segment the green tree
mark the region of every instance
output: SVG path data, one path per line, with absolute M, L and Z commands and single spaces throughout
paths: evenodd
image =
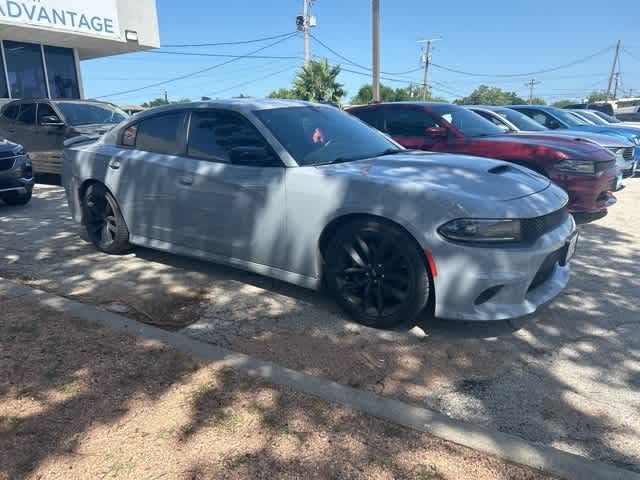
M 485 85 L 481 85 L 468 96 L 455 101 L 456 104 L 465 105 L 484 105 L 499 105 L 520 104 L 527 103 L 524 99 L 520 97 L 514 92 L 508 92 L 496 87 Z
M 328 102 L 340 104 L 345 92 L 342 84 L 336 80 L 341 70 L 339 66 L 329 66 L 328 61 L 325 59 L 318 61 L 310 61 L 308 65 L 302 68 L 298 73 L 293 85 L 293 90 L 297 99 L 319 102 Z
M 142 104 L 143 107 L 150 108 L 164 105 L 175 104 L 189 103 L 192 101 L 188 98 L 182 98 L 176 101 L 168 101 L 163 97 L 159 97 L 149 101 Z
M 602 91 L 594 91 L 589 95 L 588 100 L 589 103 L 603 101 L 609 100 L 606 92 Z
M 295 92 L 293 90 L 284 88 L 279 88 L 279 89 L 272 92 L 267 96 L 267 98 L 278 99 L 298 99 Z
M 422 100 L 422 86 L 412 84 L 407 87 L 394 89 L 384 85 L 380 85 L 380 98 L 382 102 L 406 101 L 417 100 Z M 369 83 L 361 87 L 356 95 L 352 98 L 351 103 L 354 104 L 368 104 L 373 100 L 372 87 Z M 446 102 L 447 100 L 442 97 L 434 97 L 430 96 L 427 100 L 432 101 L 441 101 Z
M 537 105 L 547 105 L 547 101 L 540 97 L 533 97 L 531 101 L 532 104 Z M 530 102 L 525 102 L 528 103 Z
M 573 100 L 568 100 L 564 99 L 566 100 L 560 100 L 553 103 L 552 106 L 559 108 L 563 108 L 571 104 L 580 103 Z

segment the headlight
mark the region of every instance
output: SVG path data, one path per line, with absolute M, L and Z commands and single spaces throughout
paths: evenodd
M 637 135 L 634 139 L 634 141 L 636 145 L 640 145 L 640 137 L 638 136 Z
M 564 172 L 572 173 L 595 174 L 595 164 L 593 161 L 575 160 L 565 160 L 560 162 L 554 166 L 558 170 Z
M 448 239 L 456 241 L 471 242 L 514 242 L 521 241 L 522 237 L 521 224 L 520 220 L 500 219 L 456 219 L 445 224 L 438 229 L 439 233 Z
M 26 154 L 26 151 L 24 147 L 22 146 L 18 146 L 13 150 L 13 154 L 17 156 L 21 156 Z

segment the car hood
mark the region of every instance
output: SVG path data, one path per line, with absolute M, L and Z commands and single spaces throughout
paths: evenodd
M 0 152 L 11 152 L 15 154 L 17 152 L 23 148 L 20 145 L 10 141 L 6 139 L 0 139 Z
M 591 158 L 596 152 L 600 152 L 603 149 L 598 145 L 591 142 L 581 141 L 577 141 L 573 138 L 563 137 L 556 137 L 527 133 L 511 133 L 513 134 L 495 135 L 484 137 L 475 137 L 471 140 L 475 142 L 498 145 L 503 147 L 508 144 L 532 147 L 542 147 L 559 151 L 568 155 L 572 158 L 580 159 L 586 157 Z
M 529 136 L 552 137 L 557 137 L 568 138 L 574 141 L 590 141 L 604 147 L 613 148 L 624 148 L 634 146 L 634 144 L 621 136 L 615 136 L 583 131 L 563 130 L 551 130 L 542 132 L 528 133 Z
M 348 176 L 361 181 L 367 181 L 378 184 L 394 184 L 409 188 L 421 188 L 429 191 L 442 190 L 450 193 L 476 197 L 484 201 L 508 201 L 532 195 L 548 188 L 551 183 L 548 179 L 532 171 L 510 163 L 485 158 L 462 155 L 427 153 L 404 153 L 381 157 L 318 167 L 325 175 Z
M 574 130 L 579 131 L 585 131 L 589 132 L 605 134 L 610 135 L 615 135 L 622 136 L 630 140 L 640 137 L 640 129 L 631 127 L 621 127 L 605 126 L 589 125 L 587 126 L 583 126 L 575 127 Z

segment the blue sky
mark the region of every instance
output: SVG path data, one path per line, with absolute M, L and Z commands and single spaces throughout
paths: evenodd
M 403 72 L 420 67 L 418 39 L 440 36 L 444 39 L 436 44 L 432 61 L 438 65 L 468 72 L 494 75 L 533 72 L 569 63 L 612 47 L 619 38 L 625 50 L 621 57 L 621 81 L 624 92 L 633 89 L 640 97 L 640 1 L 622 0 L 608 4 L 593 0 L 538 0 L 534 2 L 459 0 L 455 2 L 416 0 L 381 0 L 381 41 L 382 71 Z M 300 13 L 302 0 L 236 0 L 232 2 L 216 0 L 157 0 L 162 45 L 245 40 L 295 31 L 295 16 Z M 166 88 L 170 99 L 210 96 L 223 98 L 243 94 L 260 97 L 279 87 L 288 87 L 302 61 L 297 59 L 245 59 L 187 79 L 127 94 L 104 97 L 118 103 L 138 103 L 163 95 Z M 165 55 L 143 52 L 82 62 L 86 97 L 98 97 L 144 86 L 215 65 L 226 59 Z M 370 0 L 317 0 L 313 8 L 319 24 L 311 33 L 342 55 L 363 66 L 371 66 Z M 582 98 L 592 90 L 605 89 L 613 58 L 612 49 L 577 65 L 552 72 L 534 75 L 540 82 L 534 93 L 550 101 L 566 98 Z M 527 95 L 525 84 L 529 77 L 471 77 L 433 67 L 429 75 L 434 93 L 452 99 L 468 94 L 482 82 Z M 302 57 L 302 37 L 297 36 L 264 51 L 264 55 Z M 226 47 L 186 48 L 179 51 L 241 55 L 270 43 Z M 371 82 L 366 76 L 343 72 L 340 78 L 351 98 L 362 84 Z M 311 54 L 329 58 L 330 62 L 357 70 L 312 41 Z M 421 72 L 391 76 L 396 80 L 421 82 Z M 388 86 L 403 86 L 407 83 L 383 81 Z

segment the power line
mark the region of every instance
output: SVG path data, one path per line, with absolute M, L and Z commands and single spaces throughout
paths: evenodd
M 136 88 L 95 97 L 98 99 L 122 95 L 140 91 L 174 82 L 195 76 L 240 60 L 249 56 L 253 55 L 283 42 L 296 35 L 296 33 L 293 33 L 288 36 L 280 39 L 267 45 L 253 51 L 249 52 L 243 57 L 234 58 L 197 71 L 192 72 L 176 77 L 144 86 Z
M 144 51 L 142 52 L 149 54 L 160 54 L 173 55 L 188 56 L 209 57 L 232 58 L 260 59 L 297 59 L 302 58 L 297 56 L 275 56 L 253 55 L 244 55 L 222 54 L 212 53 L 190 52 L 177 52 L 169 51 L 153 50 Z
M 162 48 L 177 48 L 200 47 L 223 46 L 240 45 L 255 43 L 287 37 L 297 32 L 289 32 L 289 33 L 249 40 L 229 42 L 206 43 L 194 44 L 174 44 L 162 45 Z
M 610 46 L 591 55 L 579 59 L 569 63 L 546 69 L 532 72 L 521 73 L 499 74 L 476 73 L 464 71 L 448 67 L 435 63 L 431 63 L 431 65 L 439 69 L 468 76 L 479 77 L 499 78 L 518 77 L 523 77 L 544 74 L 568 68 L 585 62 L 591 59 L 604 54 L 615 47 Z
M 374 70 L 370 67 L 364 66 L 353 61 L 338 52 L 330 47 L 319 39 L 314 35 L 310 34 L 311 38 L 327 50 L 349 64 L 358 68 L 365 70 L 371 71 Z M 389 75 L 405 75 L 421 71 L 423 67 L 417 67 L 417 68 L 410 70 L 402 72 L 381 72 L 382 74 Z
M 257 78 L 240 83 L 212 93 L 205 96 L 213 97 L 222 93 L 254 83 L 273 77 L 282 73 L 290 71 L 298 67 L 294 65 L 295 66 L 290 66 L 285 69 L 282 69 Z

